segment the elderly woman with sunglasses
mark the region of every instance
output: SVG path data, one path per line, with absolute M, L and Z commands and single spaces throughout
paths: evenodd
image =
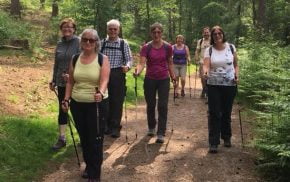
M 58 92 L 59 110 L 58 120 L 59 128 L 59 136 L 57 142 L 53 145 L 52 150 L 58 150 L 66 146 L 65 132 L 68 119 L 68 115 L 62 111 L 61 106 L 61 101 L 64 99 L 66 82 L 68 78 L 68 73 L 69 63 L 73 55 L 79 53 L 80 49 L 79 48 L 79 38 L 75 35 L 76 29 L 76 25 L 74 20 L 70 18 L 67 18 L 62 20 L 59 27 L 62 35 L 61 39 L 58 43 L 55 50 L 55 61 L 53 71 L 53 76 L 52 80 L 49 84 L 50 89 L 54 92 L 56 87 Z
M 77 58 L 73 58 L 70 65 L 68 83 L 67 81 L 65 96 L 63 102 L 63 107 L 64 111 L 67 111 L 70 105 L 71 112 L 76 125 L 77 130 L 79 134 L 83 153 L 83 157 L 86 164 L 85 172 L 87 173 L 90 182 L 100 181 L 101 171 L 101 167 L 103 160 L 103 141 L 106 109 L 105 108 L 108 96 L 107 89 L 107 85 L 109 80 L 110 66 L 107 56 L 99 54 L 100 40 L 96 30 L 92 29 L 85 29 L 81 35 L 81 47 L 82 51 Z
M 231 127 L 231 115 L 233 103 L 237 90 L 238 77 L 239 69 L 237 61 L 238 61 L 235 46 L 226 42 L 226 40 L 224 32 L 220 26 L 214 26 L 211 31 L 211 46 L 206 49 L 204 57 L 204 67 L 203 65 L 204 76 L 207 80 L 208 90 L 208 105 L 209 115 L 208 119 L 209 139 L 209 153 L 217 153 L 217 149 L 220 142 L 220 138 L 224 140 L 224 147 L 231 147 L 231 138 L 232 134 Z

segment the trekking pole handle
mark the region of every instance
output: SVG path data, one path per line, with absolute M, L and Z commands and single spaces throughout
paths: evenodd
M 95 98 L 96 102 L 101 102 L 103 100 L 104 96 L 104 94 L 97 88 L 99 87 L 95 87 L 96 95 L 95 93 Z M 100 97 L 97 95 L 101 95 L 101 97 Z

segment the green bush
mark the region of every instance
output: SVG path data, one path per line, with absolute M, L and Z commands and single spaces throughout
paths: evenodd
M 257 136 L 255 143 L 256 147 L 263 153 L 263 157 L 260 161 L 258 167 L 262 173 L 271 178 L 271 180 L 282 181 L 289 178 L 290 164 L 290 90 L 290 81 L 289 77 L 290 69 L 290 60 L 289 56 L 290 46 L 286 47 L 280 47 L 278 43 L 273 40 L 264 40 L 259 42 L 254 42 L 251 44 L 244 45 L 247 53 L 243 55 L 240 61 L 240 75 L 239 98 L 242 101 L 250 104 L 257 117 L 255 122 L 258 127 L 256 128 Z

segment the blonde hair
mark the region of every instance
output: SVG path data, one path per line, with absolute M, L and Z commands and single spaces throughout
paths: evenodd
M 111 19 L 111 20 L 107 22 L 107 27 L 111 26 L 109 25 L 114 25 L 118 27 L 120 27 L 120 21 L 116 19 Z
M 184 43 L 185 39 L 184 36 L 180 34 L 176 36 L 176 42 L 178 38 L 181 38 L 183 41 Z

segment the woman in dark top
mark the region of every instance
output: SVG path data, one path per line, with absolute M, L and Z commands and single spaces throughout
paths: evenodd
M 53 91 L 57 88 L 58 93 L 59 109 L 58 121 L 59 127 L 59 136 L 57 142 L 52 146 L 53 150 L 58 150 L 61 148 L 66 146 L 65 132 L 67 123 L 68 117 L 67 113 L 64 113 L 61 108 L 61 102 L 64 98 L 66 81 L 68 80 L 68 70 L 70 61 L 73 55 L 79 53 L 80 49 L 79 48 L 79 38 L 75 35 L 76 29 L 76 25 L 74 20 L 70 18 L 67 18 L 62 20 L 59 27 L 61 32 L 62 36 L 61 40 L 59 41 L 55 50 L 55 61 L 53 71 L 53 76 L 52 80 L 49 85 L 51 90 Z

